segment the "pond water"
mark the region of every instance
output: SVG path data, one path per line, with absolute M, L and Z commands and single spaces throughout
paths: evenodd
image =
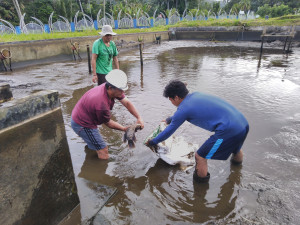
M 92 87 L 91 77 L 87 72 L 87 62 L 74 62 L 58 63 L 34 67 L 0 75 L 0 80 L 9 83 L 16 98 L 45 89 L 59 90 L 67 134 L 81 205 L 82 219 L 90 217 L 98 207 L 89 194 L 89 189 L 84 181 L 91 181 L 117 188 L 117 192 L 100 211 L 104 218 L 112 224 L 197 224 L 201 223 L 218 224 L 300 224 L 300 217 L 298 210 L 300 206 L 300 150 L 300 49 L 294 45 L 293 52 L 288 55 L 282 54 L 282 43 L 273 43 L 265 48 L 261 61 L 259 62 L 259 43 L 218 43 L 194 41 L 174 41 L 161 44 L 144 49 L 144 68 L 141 72 L 138 49 L 119 54 L 120 68 L 128 74 L 129 88 L 125 95 L 133 102 L 145 121 L 145 129 L 136 133 L 138 142 L 135 149 L 130 149 L 122 141 L 122 132 L 109 129 L 103 126 L 99 128 L 108 144 L 111 157 L 108 161 L 98 160 L 95 154 L 85 149 L 85 144 L 70 128 L 71 111 L 81 96 Z M 170 166 L 162 161 L 143 144 L 144 139 L 157 127 L 161 120 L 173 114 L 177 110 L 162 94 L 164 87 L 172 79 L 179 79 L 186 83 L 190 92 L 198 91 L 216 95 L 228 101 L 240 110 L 249 121 L 250 131 L 244 146 L 244 162 L 242 166 L 231 166 L 229 161 L 219 161 L 209 160 L 208 165 L 211 178 L 208 184 L 193 184 L 192 170 L 185 172 L 174 166 Z M 211 134 L 186 122 L 174 134 L 178 136 L 183 136 L 189 143 L 202 144 Z M 135 118 L 118 102 L 112 111 L 113 119 L 124 125 L 129 125 L 135 122 Z

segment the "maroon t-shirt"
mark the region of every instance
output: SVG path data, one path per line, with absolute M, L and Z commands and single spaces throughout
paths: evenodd
M 107 91 L 105 87 L 105 83 L 101 85 L 93 88 L 86 92 L 77 103 L 72 112 L 72 119 L 78 124 L 82 126 L 87 128 L 96 129 L 98 125 L 109 122 L 110 118 L 110 110 L 112 110 L 115 102 L 114 100 L 109 98 Z M 122 100 L 126 96 L 123 94 L 121 98 L 117 100 Z

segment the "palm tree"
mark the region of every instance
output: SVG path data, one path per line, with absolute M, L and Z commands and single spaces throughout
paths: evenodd
M 251 4 L 250 0 L 242 0 L 239 2 L 240 8 L 240 9 L 244 11 L 245 13 L 250 10 L 251 6 Z
M 239 3 L 235 3 L 232 7 L 231 11 L 236 15 L 238 15 L 240 11 L 241 7 L 240 7 Z

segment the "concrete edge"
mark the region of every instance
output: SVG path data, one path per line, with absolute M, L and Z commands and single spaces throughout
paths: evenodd
M 0 108 L 0 130 L 7 128 L 20 123 L 27 120 L 57 108 L 61 108 L 58 91 L 50 90 L 43 90 L 45 91 L 40 91 L 33 94 L 20 99 L 15 99 L 8 102 L 3 103 Z
M 244 29 L 246 31 L 262 31 L 265 29 L 267 29 L 267 31 L 286 31 L 290 29 L 291 29 L 292 26 L 253 26 L 249 27 L 245 26 L 246 27 L 240 26 L 228 26 L 230 27 L 222 26 L 217 26 L 219 27 L 213 26 L 208 26 L 206 27 L 178 27 L 170 28 L 170 31 L 175 31 L 173 30 L 182 31 L 239 31 Z M 295 27 L 295 31 L 300 31 L 300 25 L 296 25 Z
M 2 129 L 0 127 L 0 136 L 3 132 L 4 133 L 9 130 L 12 129 L 16 128 L 32 121 L 36 119 L 52 113 L 56 111 L 61 110 L 61 107 L 56 107 L 58 108 L 55 108 L 50 111 L 45 112 L 37 115 L 28 119 L 18 123 Z

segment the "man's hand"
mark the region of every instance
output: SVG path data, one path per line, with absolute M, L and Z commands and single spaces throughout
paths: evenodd
M 114 129 L 126 132 L 126 130 L 131 126 L 123 126 L 120 124 L 110 119 L 109 122 L 103 124 L 112 129 Z
M 138 118 L 137 120 L 137 124 L 140 124 L 141 125 L 141 129 L 145 128 L 144 127 L 144 122 L 142 118 Z
M 130 127 L 131 126 L 123 126 L 123 127 L 122 131 L 126 132 Z
M 149 139 L 146 143 L 145 145 L 150 148 L 153 152 L 157 153 L 158 147 L 156 144 L 155 145 L 151 139 Z
M 98 78 L 97 75 L 93 75 L 92 81 L 94 82 L 92 83 L 97 83 L 98 82 Z

